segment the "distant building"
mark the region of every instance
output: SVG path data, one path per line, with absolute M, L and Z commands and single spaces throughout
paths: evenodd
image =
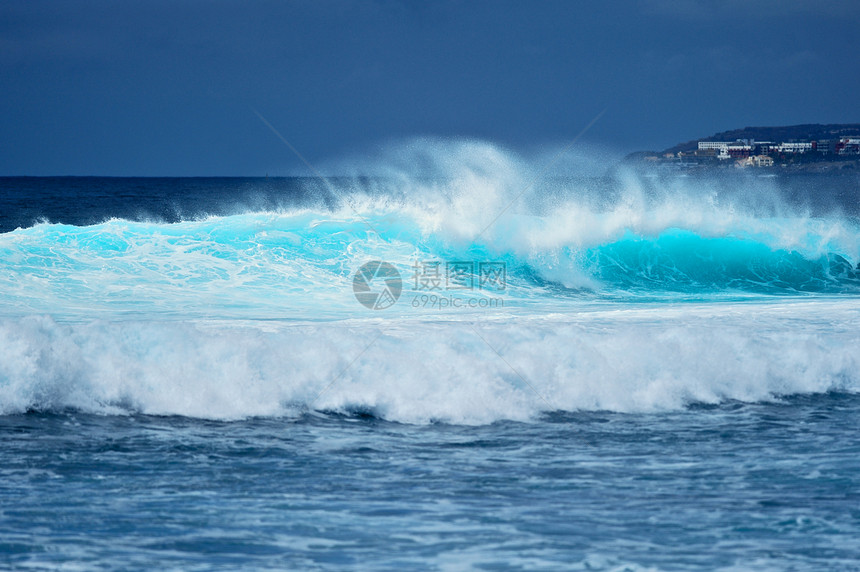
M 814 145 L 810 142 L 785 142 L 775 146 L 774 150 L 778 153 L 803 153 L 812 151 Z
M 744 158 L 748 157 L 752 154 L 754 142 L 747 140 L 740 140 L 736 142 L 718 142 L 698 141 L 698 155 L 707 156 L 715 156 L 721 160 Z
M 774 145 L 775 143 L 771 141 L 754 141 L 754 150 L 755 154 L 760 155 L 764 155 L 768 154 L 770 147 Z
M 726 152 L 729 157 L 737 159 L 749 157 L 752 153 L 753 146 L 748 143 L 736 143 L 727 145 Z
M 758 155 L 751 157 L 751 159 L 755 167 L 771 167 L 775 164 L 773 158 L 765 155 Z
M 844 137 L 839 139 L 835 146 L 836 153 L 840 155 L 851 155 L 860 154 L 860 136 Z
M 822 155 L 860 155 L 860 135 L 841 136 L 837 139 L 805 140 L 793 140 L 785 142 L 773 141 L 756 141 L 752 139 L 739 139 L 733 142 L 723 141 L 697 141 L 698 150 L 692 153 L 700 158 L 714 158 L 724 161 L 730 159 L 734 159 L 739 167 L 751 166 L 762 167 L 768 167 L 773 165 L 773 160 L 769 156 L 781 156 L 784 160 L 786 155 L 797 155 L 809 153 L 816 153 Z M 671 159 L 675 157 L 667 154 L 664 159 Z M 680 158 L 683 154 L 679 153 L 676 157 Z
M 775 164 L 773 158 L 765 155 L 755 155 L 737 161 L 736 164 L 739 167 L 771 167 Z
M 728 147 L 731 143 L 727 142 L 718 142 L 698 141 L 698 148 L 700 151 L 707 150 L 713 150 L 717 152 L 723 149 Z
M 813 141 L 815 149 L 818 153 L 825 154 L 834 154 L 835 150 L 836 140 L 819 140 L 814 142 Z

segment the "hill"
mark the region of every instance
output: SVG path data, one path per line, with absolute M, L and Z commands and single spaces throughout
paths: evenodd
M 789 142 L 793 140 L 802 140 L 807 141 L 837 138 L 852 135 L 860 135 L 860 123 L 852 124 L 806 124 L 789 126 L 749 127 L 721 132 L 705 138 L 701 138 L 676 145 L 663 151 L 662 153 L 690 152 L 696 150 L 699 141 L 720 141 L 733 142 L 739 139 L 753 139 L 757 141 Z

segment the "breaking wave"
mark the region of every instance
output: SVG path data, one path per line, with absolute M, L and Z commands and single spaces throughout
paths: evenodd
M 308 411 L 366 411 L 398 422 L 484 423 L 500 419 L 528 419 L 551 410 L 653 411 L 727 399 L 762 400 L 792 393 L 857 390 L 860 228 L 856 219 L 837 208 L 819 209 L 785 198 L 771 181 L 740 177 L 727 184 L 708 180 L 644 178 L 620 171 L 606 177 L 566 175 L 545 179 L 531 163 L 489 144 L 423 142 L 378 160 L 373 178 L 346 162 L 337 168 L 356 176 L 327 182 L 311 181 L 262 209 L 238 206 L 172 221 L 108 217 L 97 224 L 79 225 L 42 222 L 0 235 L 0 413 L 68 408 L 109 413 L 142 413 L 228 419 L 262 415 L 289 416 Z M 493 261 L 508 269 L 500 308 L 434 312 L 408 303 L 418 294 L 409 277 L 425 261 Z M 372 259 L 390 262 L 403 276 L 403 297 L 389 309 L 374 312 L 358 303 L 352 289 L 355 270 Z M 444 293 L 453 297 L 490 295 L 474 291 Z

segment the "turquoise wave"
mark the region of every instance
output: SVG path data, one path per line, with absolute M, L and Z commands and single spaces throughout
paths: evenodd
M 670 230 L 654 238 L 628 236 L 621 240 L 585 250 L 579 257 L 583 271 L 610 287 L 626 289 L 648 289 L 689 292 L 702 291 L 738 290 L 758 293 L 823 292 L 854 292 L 860 287 L 860 271 L 843 255 L 829 251 L 818 256 L 807 256 L 795 250 L 774 249 L 761 242 L 730 237 L 702 237 L 688 231 Z
M 850 251 L 860 234 L 848 223 L 831 221 L 760 219 L 717 232 L 671 227 L 647 234 L 638 229 L 620 227 L 586 239 L 550 230 L 545 217 L 514 218 L 487 235 L 472 239 L 441 224 L 431 228 L 413 213 L 370 213 L 362 217 L 310 211 L 281 213 L 253 213 L 168 224 L 116 219 L 85 227 L 43 224 L 0 235 L 0 308 L 7 313 L 101 311 L 238 314 L 271 315 L 338 315 L 362 310 L 352 295 L 352 276 L 368 260 L 386 260 L 399 270 L 407 287 L 418 263 L 429 261 L 501 261 L 507 266 L 507 287 L 502 294 L 513 303 L 552 300 L 582 293 L 603 294 L 743 292 L 764 295 L 804 293 L 860 294 L 860 273 Z M 587 221 L 593 227 L 606 227 L 605 221 Z

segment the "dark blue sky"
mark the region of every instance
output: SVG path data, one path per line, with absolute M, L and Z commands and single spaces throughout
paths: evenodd
M 563 143 L 573 138 L 596 114 L 607 111 L 583 139 L 621 152 L 662 147 L 737 126 L 860 121 L 860 2 L 777 1 L 507 2 L 447 1 L 428 3 L 394 1 L 232 2 L 146 0 L 55 2 L 0 1 L 0 174 L 197 175 L 247 175 L 307 173 L 300 161 L 274 136 L 251 110 L 256 109 L 313 163 L 375 150 L 382 143 L 417 135 L 478 137 L 517 149 Z

